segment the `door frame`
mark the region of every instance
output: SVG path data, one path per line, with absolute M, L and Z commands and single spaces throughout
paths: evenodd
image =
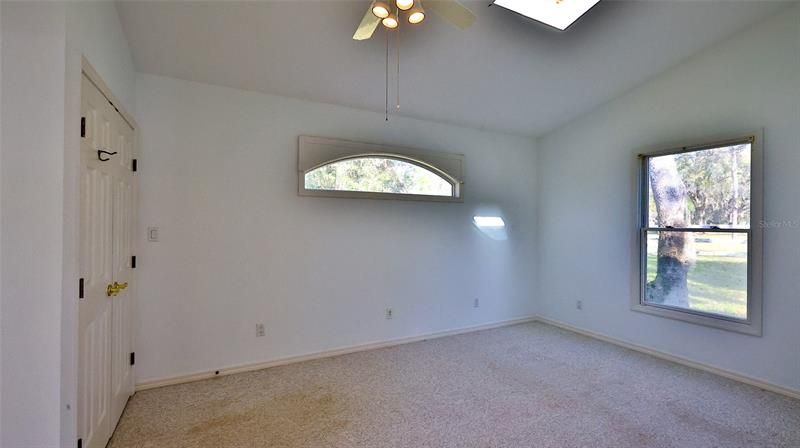
M 138 133 L 138 126 L 132 115 L 127 112 L 120 102 L 113 94 L 111 90 L 103 80 L 99 74 L 84 56 L 82 59 L 82 74 L 85 74 L 95 85 L 113 104 L 122 117 L 130 124 L 134 131 L 135 137 Z
M 75 446 L 78 436 L 78 398 L 79 336 L 78 313 L 79 305 L 78 292 L 80 257 L 79 243 L 80 221 L 80 185 L 81 165 L 80 161 L 81 141 L 80 130 L 82 89 L 81 82 L 84 74 L 112 104 L 117 111 L 133 130 L 133 146 L 135 154 L 139 155 L 139 128 L 132 114 L 128 112 L 87 58 L 81 53 L 79 71 L 76 58 L 68 59 L 68 67 L 66 79 L 67 91 L 65 121 L 64 187 L 64 248 L 62 289 L 63 293 L 62 304 L 62 374 L 61 438 L 63 446 Z M 135 255 L 138 251 L 138 191 L 134 196 L 134 221 L 132 225 L 132 251 Z M 136 303 L 138 296 L 137 276 L 134 271 L 128 298 Z M 134 305 L 131 319 L 135 324 L 136 316 Z M 135 337 L 132 337 L 132 351 L 135 351 Z

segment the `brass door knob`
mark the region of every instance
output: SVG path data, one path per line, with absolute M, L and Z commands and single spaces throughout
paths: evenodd
M 108 297 L 112 297 L 118 295 L 120 291 L 127 288 L 128 287 L 128 283 L 127 282 L 121 283 L 115 282 L 111 284 L 108 284 L 106 292 Z

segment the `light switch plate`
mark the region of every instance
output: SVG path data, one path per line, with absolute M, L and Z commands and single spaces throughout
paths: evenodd
M 148 227 L 147 230 L 147 235 L 148 241 L 153 242 L 158 242 L 159 240 L 159 228 L 157 227 Z

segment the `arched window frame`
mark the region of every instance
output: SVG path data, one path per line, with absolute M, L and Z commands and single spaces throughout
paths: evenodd
M 302 196 L 310 196 L 379 199 L 411 200 L 441 202 L 463 202 L 463 155 L 440 152 L 429 152 L 408 148 L 306 136 L 301 136 L 299 140 L 298 161 L 298 193 Z M 452 196 L 443 196 L 355 191 L 323 190 L 305 188 L 305 175 L 314 170 L 334 163 L 361 158 L 387 158 L 409 163 L 431 172 L 452 185 Z

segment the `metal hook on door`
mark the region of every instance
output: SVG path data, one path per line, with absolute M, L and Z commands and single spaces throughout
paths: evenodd
M 97 150 L 98 155 L 98 159 L 103 162 L 108 161 L 112 158 L 109 157 L 105 158 L 103 158 L 103 154 L 104 155 L 112 156 L 117 154 L 117 152 L 113 152 L 102 150 Z

